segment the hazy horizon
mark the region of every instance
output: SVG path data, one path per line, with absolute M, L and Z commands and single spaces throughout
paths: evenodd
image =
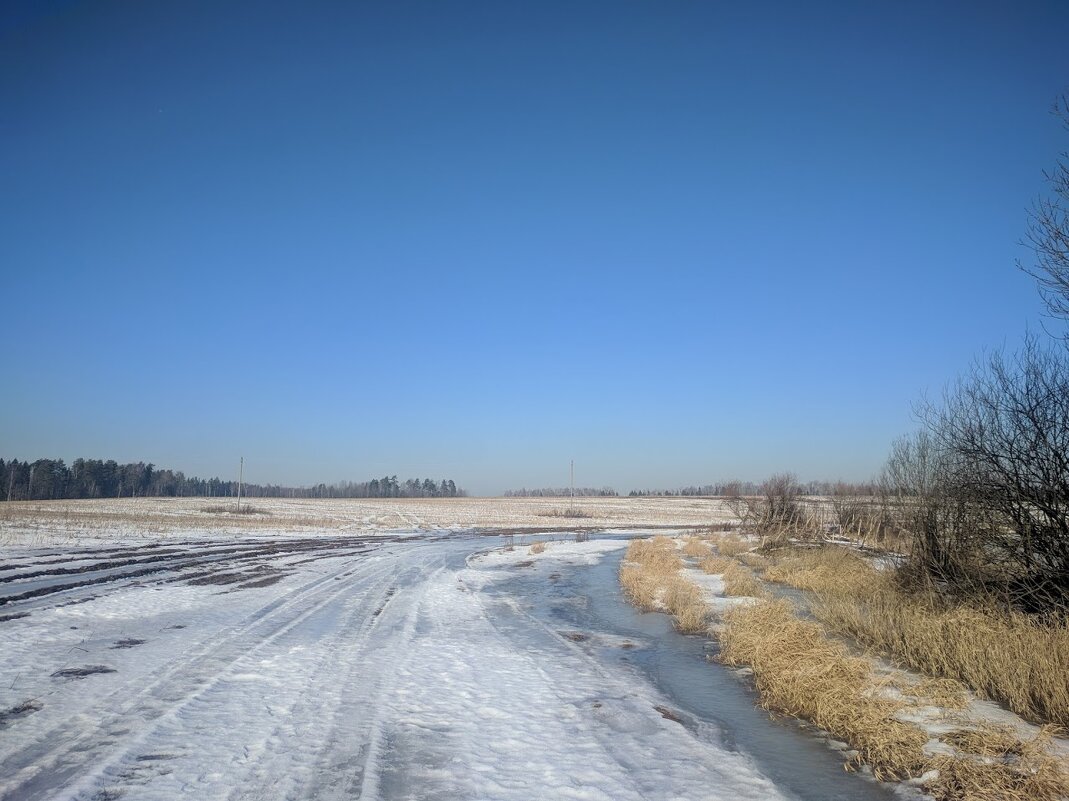
M 383 476 L 451 478 L 474 495 L 566 484 L 572 459 L 577 486 L 663 489 L 792 471 L 802 479 L 866 481 L 878 471 L 893 439 L 915 428 L 910 408 L 923 394 L 936 395 L 986 349 L 1013 346 L 1043 319 L 1033 280 L 1018 269 L 1029 208 L 1066 141 L 1050 105 L 1069 85 L 1069 7 L 1062 3 L 891 5 L 761 3 L 664 6 L 638 3 L 144 4 L 13 3 L 0 24 L 0 238 L 6 345 L 0 408 L 0 457 L 147 461 L 201 477 L 236 475 L 240 455 L 250 482 L 301 485 Z

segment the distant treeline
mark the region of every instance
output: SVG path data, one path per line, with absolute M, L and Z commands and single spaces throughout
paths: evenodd
M 213 478 L 186 477 L 182 472 L 159 468 L 142 462 L 123 464 L 110 460 L 77 459 L 68 467 L 63 460 L 41 459 L 32 462 L 0 459 L 0 500 L 37 500 L 133 497 L 228 497 L 236 494 L 238 482 Z M 464 497 L 467 493 L 456 486 L 453 480 L 409 479 L 402 482 L 395 475 L 363 482 L 343 482 L 305 487 L 286 487 L 278 485 L 242 484 L 242 496 L 249 497 L 331 498 Z
M 598 488 L 549 488 L 508 490 L 504 492 L 504 497 L 569 497 L 573 495 L 577 497 L 615 497 L 619 494 L 611 487 Z
M 712 496 L 717 497 L 756 496 L 764 493 L 764 483 L 734 480 L 720 483 L 697 486 L 690 486 L 673 490 L 632 490 L 627 494 L 631 497 L 683 497 Z M 798 485 L 802 495 L 819 496 L 861 496 L 875 494 L 875 487 L 871 482 L 857 483 L 822 481 L 812 481 Z

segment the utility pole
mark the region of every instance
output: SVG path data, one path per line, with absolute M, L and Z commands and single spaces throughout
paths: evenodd
M 237 512 L 240 513 L 240 502 L 242 486 L 243 476 L 243 457 L 240 458 L 239 473 L 239 482 L 237 492 Z
M 571 507 L 573 514 L 575 510 L 574 480 L 574 458 L 570 463 L 570 487 Z

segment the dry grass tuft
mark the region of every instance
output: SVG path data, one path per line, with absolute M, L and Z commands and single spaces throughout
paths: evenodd
M 750 568 L 764 570 L 771 564 L 771 560 L 767 557 L 761 554 L 754 552 L 746 552 L 736 555 L 736 559 Z
M 766 569 L 764 575 L 767 580 L 790 585 L 824 594 L 849 595 L 856 596 L 863 595 L 875 585 L 883 580 L 879 572 L 855 552 L 836 546 L 821 547 L 790 551 L 776 559 L 774 563 Z
M 815 615 L 832 628 L 899 659 L 914 668 L 931 676 L 957 679 L 982 696 L 1001 701 L 1017 713 L 1033 720 L 1069 725 L 1069 623 L 1047 626 L 1025 615 L 977 607 L 945 607 L 936 598 L 908 595 L 885 582 L 862 599 L 822 594 L 812 608 Z
M 977 758 L 957 757 L 942 755 L 933 758 L 931 767 L 939 771 L 939 777 L 925 784 L 925 790 L 942 800 L 965 801 L 1055 801 L 1069 797 L 1069 776 L 1065 773 L 1063 762 L 1051 753 L 1049 730 L 1028 742 L 1017 741 L 1011 736 L 1000 734 L 990 743 L 982 743 L 983 737 L 965 739 L 971 747 L 995 752 Z
M 634 540 L 629 544 L 625 562 L 620 571 L 620 580 L 626 595 L 632 603 L 645 611 L 651 611 L 664 607 L 674 616 L 677 628 L 683 633 L 697 633 L 705 630 L 708 611 L 699 588 L 678 574 L 683 564 L 672 540 L 665 537 L 656 537 L 648 540 Z
M 658 598 L 660 591 L 662 576 L 648 572 L 641 564 L 630 563 L 622 565 L 619 576 L 621 585 L 629 601 L 643 611 L 653 611 L 659 608 Z
M 763 706 L 809 720 L 847 742 L 859 752 L 854 762 L 869 764 L 878 779 L 904 779 L 922 774 L 925 767 L 923 749 L 928 737 L 918 729 L 895 718 L 904 705 L 879 696 L 869 661 L 851 656 L 843 644 L 829 639 L 819 624 L 798 619 L 788 601 L 776 601 L 730 610 L 725 616 L 720 636 L 722 661 L 731 665 L 747 665 L 752 667 Z
M 730 559 L 720 556 L 709 555 L 700 562 L 698 566 L 704 573 L 718 575 L 723 574 L 731 563 Z
M 902 695 L 912 699 L 912 703 L 922 706 L 934 706 L 946 709 L 963 709 L 969 705 L 969 693 L 962 682 L 951 679 L 934 678 L 927 676 L 915 681 L 909 678 L 897 678 L 892 680 L 893 686 L 897 688 Z
M 1007 727 L 985 724 L 969 728 L 955 730 L 940 737 L 942 741 L 960 751 L 970 754 L 985 757 L 1007 757 L 1011 755 L 1020 756 L 1025 746 L 1014 733 Z
M 668 574 L 677 572 L 683 565 L 674 543 L 669 537 L 658 536 L 650 539 L 638 540 L 631 540 L 626 555 L 626 560 L 643 565 L 648 570 L 655 573 Z
M 913 696 L 926 704 L 933 704 L 948 709 L 962 710 L 968 705 L 969 699 L 966 687 L 961 683 L 953 679 L 929 677 L 925 677 L 908 688 L 904 688 L 905 694 Z
M 763 598 L 768 598 L 769 594 L 760 580 L 756 578 L 752 570 L 734 560 L 720 556 L 710 556 L 703 560 L 699 565 L 705 573 L 721 575 L 724 583 L 724 593 L 728 596 Z
M 892 578 L 872 568 L 861 556 L 842 548 L 826 547 L 787 554 L 766 570 L 763 577 L 812 591 L 818 596 L 812 612 L 833 629 L 892 656 L 927 675 L 959 681 L 985 697 L 1006 703 L 1014 712 L 1034 720 L 1069 726 L 1069 620 L 1047 625 L 1023 614 L 998 610 L 993 602 L 985 606 L 950 605 L 932 594 L 908 593 L 897 586 Z
M 727 664 L 751 666 L 763 706 L 811 721 L 857 750 L 852 765 L 867 764 L 879 780 L 899 780 L 924 776 L 924 790 L 940 801 L 1055 801 L 1069 797 L 1069 778 L 1049 745 L 1053 727 L 1031 742 L 1022 742 L 1008 729 L 988 725 L 957 729 L 942 738 L 959 753 L 931 756 L 924 751 L 930 735 L 900 718 L 909 703 L 888 697 L 869 660 L 852 655 L 844 643 L 830 638 L 821 624 L 799 619 L 789 601 L 770 601 L 727 611 L 719 634 L 721 660 Z M 679 575 L 680 559 L 671 541 L 666 538 L 632 542 L 619 577 L 628 597 L 642 609 L 667 608 L 675 617 L 677 628 L 686 633 L 706 632 L 708 611 L 699 588 Z M 901 690 L 925 704 L 963 707 L 966 695 L 960 683 L 946 678 L 926 678 Z M 763 588 L 751 571 L 734 560 L 709 554 L 700 564 L 708 572 L 731 576 L 757 584 L 744 594 L 763 594 Z M 836 603 L 857 610 L 863 605 L 843 592 L 842 583 L 832 583 L 836 591 L 820 595 L 823 604 Z M 792 578 L 804 577 L 828 587 L 817 564 L 790 571 Z M 882 582 L 865 597 L 870 601 L 888 594 L 890 583 Z
M 677 629 L 683 633 L 691 634 L 704 632 L 707 628 L 708 608 L 704 602 L 701 591 L 696 585 L 682 577 L 677 576 L 669 580 L 664 589 L 663 602 L 668 611 L 674 616 Z
M 751 550 L 751 544 L 745 539 L 735 536 L 721 536 L 716 542 L 716 547 L 719 554 L 726 557 L 733 557 L 747 552 Z
M 685 542 L 683 548 L 683 553 L 687 556 L 698 558 L 702 558 L 710 554 L 710 548 L 707 543 L 695 537 L 690 537 Z
M 546 542 L 542 541 L 539 541 L 532 544 L 529 551 L 532 554 L 540 554 L 545 551 L 547 546 Z

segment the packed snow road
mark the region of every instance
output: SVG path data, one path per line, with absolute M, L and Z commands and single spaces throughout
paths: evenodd
M 21 552 L 0 556 L 0 797 L 7 799 L 533 799 L 801 798 L 708 722 L 683 725 L 660 690 L 629 663 L 626 655 L 643 643 L 606 631 L 561 629 L 545 616 L 546 604 L 529 596 L 618 552 L 621 542 L 553 543 L 544 554 L 528 555 L 526 549 L 477 555 L 500 542 L 485 538 L 412 536 L 195 541 L 157 546 Z M 855 777 L 844 795 L 839 774 L 819 797 L 869 798 L 875 789 Z M 509 591 L 521 574 L 529 590 Z

